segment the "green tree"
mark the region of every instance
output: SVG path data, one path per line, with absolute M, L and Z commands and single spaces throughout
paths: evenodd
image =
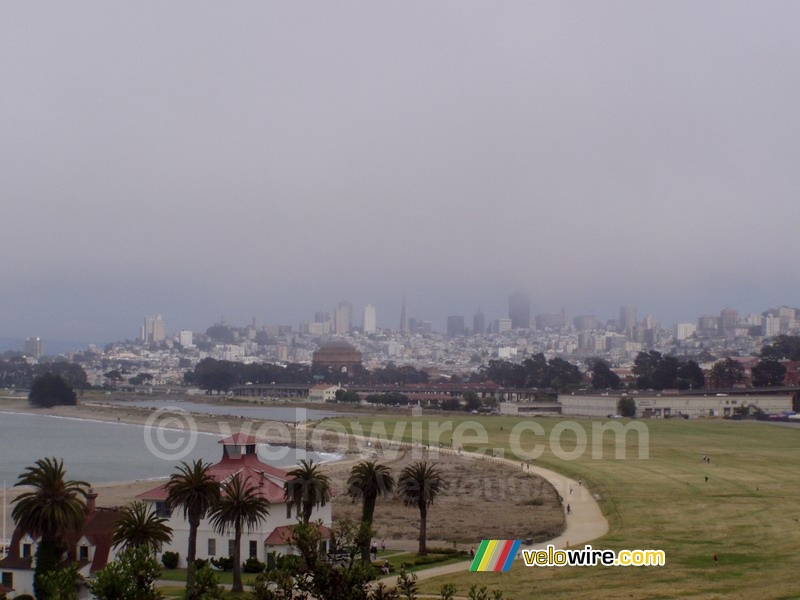
M 756 387 L 765 387 L 780 386 L 784 385 L 784 381 L 787 370 L 785 366 L 776 360 L 770 359 L 766 360 L 762 359 L 751 369 L 752 379 L 752 384 Z
M 336 523 L 331 529 L 331 545 L 336 549 L 337 557 L 336 561 L 327 560 L 324 548 L 322 530 L 319 523 L 300 523 L 292 527 L 290 542 L 298 551 L 299 556 L 284 556 L 278 558 L 276 566 L 257 577 L 252 588 L 253 600 L 305 600 L 312 598 L 319 600 L 367 600 L 369 596 L 365 585 L 374 577 L 374 569 L 360 560 L 356 539 L 356 528 L 347 520 Z
M 74 405 L 78 402 L 76 393 L 72 387 L 64 378 L 59 375 L 49 373 L 45 373 L 34 380 L 31 386 L 29 397 L 29 403 L 38 407 L 50 407 L 60 405 Z
M 636 407 L 635 400 L 630 397 L 623 397 L 618 400 L 617 406 L 618 414 L 624 417 L 635 417 L 636 413 Z
M 793 361 L 800 361 L 800 336 L 779 335 L 772 344 L 763 346 L 759 356 L 765 359 L 781 360 L 785 359 Z
M 591 385 L 592 389 L 600 390 L 611 389 L 618 389 L 621 384 L 619 376 L 612 371 L 608 362 L 600 358 L 589 358 L 588 364 L 591 375 Z
M 113 546 L 120 546 L 124 549 L 144 547 L 149 551 L 154 553 L 159 551 L 163 545 L 170 542 L 172 538 L 172 529 L 167 525 L 168 519 L 159 516 L 143 501 L 134 501 L 123 509 L 121 518 L 115 523 L 115 529 L 112 541 Z
M 715 388 L 731 388 L 742 381 L 744 377 L 744 368 L 740 363 L 730 358 L 727 358 L 714 364 L 710 373 L 710 378 Z
M 579 368 L 575 365 L 563 359 L 556 357 L 549 361 L 544 377 L 540 383 L 540 387 L 551 388 L 557 390 L 561 390 L 576 389 L 583 381 L 583 377 Z
M 37 597 L 40 597 L 39 588 L 43 576 L 55 570 L 60 558 L 66 550 L 66 543 L 65 539 L 69 532 L 80 531 L 85 521 L 86 513 L 85 501 L 89 483 L 65 479 L 64 461 L 53 458 L 38 459 L 33 466 L 26 467 L 25 472 L 19 476 L 16 486 L 30 486 L 31 489 L 20 494 L 13 502 L 12 517 L 22 532 L 40 538 L 36 559 L 34 578 L 34 587 Z
M 225 596 L 224 588 L 220 582 L 220 577 L 208 564 L 204 564 L 196 570 L 195 579 L 191 585 L 187 584 L 185 598 L 191 598 L 199 600 L 222 600 Z
M 361 551 L 361 557 L 364 562 L 369 562 L 370 542 L 372 535 L 372 526 L 375 508 L 377 500 L 380 496 L 388 497 L 392 494 L 394 487 L 394 479 L 388 466 L 372 461 L 363 461 L 352 467 L 347 483 L 348 489 L 348 494 L 354 502 L 361 498 L 362 504 L 361 526 L 358 540 Z
M 478 410 L 482 405 L 480 398 L 476 392 L 471 390 L 464 393 L 463 397 L 465 404 L 465 410 L 469 411 Z
M 234 535 L 233 572 L 233 583 L 232 592 L 237 593 L 243 592 L 243 587 L 241 575 L 241 538 L 243 529 L 247 528 L 248 534 L 268 517 L 270 506 L 269 501 L 260 494 L 259 490 L 237 474 L 223 484 L 220 500 L 211 512 L 211 523 L 220 534 L 233 529 Z
M 330 478 L 321 472 L 319 464 L 315 464 L 313 460 L 302 459 L 298 467 L 287 473 L 291 478 L 283 485 L 289 503 L 296 508 L 304 523 L 308 524 L 315 505 L 323 506 L 331 499 Z
M 194 583 L 197 533 L 200 522 L 217 504 L 219 500 L 219 485 L 209 471 L 210 463 L 204 463 L 198 459 L 190 465 L 183 461 L 178 468 L 178 472 L 171 475 L 166 487 L 168 494 L 167 503 L 170 508 L 182 510 L 184 518 L 189 521 L 189 530 L 187 556 L 187 598 L 193 598 L 188 594 Z
M 633 371 L 637 378 L 637 389 L 646 389 L 655 388 L 654 379 L 655 372 L 660 364 L 662 357 L 661 353 L 653 350 L 649 352 L 639 352 L 635 358 Z
M 36 593 L 37 598 L 44 600 L 78 600 L 79 596 L 79 589 L 84 580 L 83 576 L 79 573 L 77 568 L 74 564 L 66 567 L 41 574 L 38 581 L 38 585 Z
M 397 493 L 405 506 L 416 507 L 420 512 L 419 555 L 427 555 L 427 522 L 428 508 L 434 501 L 438 494 L 444 490 L 446 483 L 437 468 L 424 462 L 418 462 L 407 466 L 401 473 L 397 481 Z
M 678 369 L 677 376 L 677 387 L 680 389 L 702 389 L 705 385 L 705 376 L 702 369 L 696 361 L 692 360 L 687 360 L 686 362 L 682 362 Z
M 118 555 L 115 560 L 94 575 L 89 584 L 92 593 L 99 600 L 159 600 L 164 597 L 156 590 L 155 583 L 161 575 L 161 568 L 148 546 L 128 547 Z

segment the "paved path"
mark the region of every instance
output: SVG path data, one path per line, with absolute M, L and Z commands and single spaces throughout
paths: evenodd
M 442 453 L 457 454 L 467 460 L 489 460 L 508 465 L 534 475 L 541 476 L 549 482 L 562 497 L 565 508 L 568 504 L 571 512 L 566 515 L 566 530 L 559 536 L 547 541 L 530 545 L 523 545 L 520 550 L 530 548 L 534 549 L 545 548 L 551 544 L 557 549 L 580 546 L 606 534 L 609 529 L 608 521 L 603 515 L 598 503 L 589 490 L 578 482 L 554 471 L 533 465 L 528 465 L 519 461 L 444 448 L 430 448 L 431 453 L 437 451 Z M 471 564 L 470 560 L 415 572 L 420 580 L 447 574 L 467 571 Z M 389 585 L 396 581 L 396 576 L 388 576 L 380 579 Z M 352 436 L 367 441 L 377 441 L 365 436 Z

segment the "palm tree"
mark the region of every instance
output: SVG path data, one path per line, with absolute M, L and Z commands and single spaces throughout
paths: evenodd
M 438 469 L 434 466 L 430 466 L 425 462 L 418 462 L 405 467 L 397 480 L 397 492 L 404 505 L 418 507 L 420 514 L 419 555 L 427 554 L 426 542 L 427 532 L 427 514 L 428 506 L 432 504 L 437 495 L 446 487 L 446 483 L 442 478 Z
M 287 501 L 299 511 L 302 511 L 302 519 L 305 524 L 309 522 L 313 508 L 317 504 L 324 506 L 331 498 L 329 477 L 319 471 L 319 464 L 314 464 L 313 460 L 304 460 L 300 460 L 300 466 L 288 473 L 291 478 L 284 485 Z
M 189 532 L 187 556 L 187 589 L 192 590 L 194 583 L 194 578 L 197 532 L 200 522 L 216 505 L 219 499 L 219 485 L 209 472 L 210 463 L 204 463 L 199 458 L 192 465 L 182 462 L 177 473 L 173 473 L 166 485 L 168 493 L 167 503 L 170 509 L 182 508 L 184 518 L 189 522 Z
M 82 481 L 65 480 L 64 461 L 53 457 L 36 460 L 34 466 L 26 467 L 25 472 L 19 476 L 16 486 L 32 486 L 32 490 L 24 492 L 15 499 L 12 517 L 21 531 L 32 536 L 40 536 L 40 541 L 37 553 L 33 588 L 38 589 L 40 576 L 53 571 L 66 548 L 65 538 L 70 533 L 78 532 L 82 529 L 87 513 L 85 501 L 89 484 Z
M 166 525 L 168 519 L 159 516 L 142 501 L 134 501 L 123 509 L 121 518 L 116 522 L 112 542 L 113 546 L 122 546 L 122 549 L 145 547 L 152 553 L 160 551 L 162 545 L 171 541 L 172 537 L 172 528 Z
M 362 502 L 361 532 L 359 534 L 362 558 L 363 562 L 369 562 L 369 544 L 372 534 L 372 525 L 376 502 L 379 496 L 387 497 L 391 495 L 395 483 L 389 468 L 385 465 L 379 464 L 375 461 L 364 461 L 354 466 L 351 470 L 350 476 L 347 482 L 349 495 L 354 502 L 360 498 Z
M 248 534 L 269 516 L 270 502 L 260 495 L 258 489 L 246 481 L 238 474 L 223 484 L 221 497 L 218 504 L 211 512 L 211 522 L 215 529 L 221 534 L 232 528 L 234 532 L 233 571 L 233 586 L 232 591 L 235 593 L 243 591 L 240 550 L 242 530 L 246 526 Z

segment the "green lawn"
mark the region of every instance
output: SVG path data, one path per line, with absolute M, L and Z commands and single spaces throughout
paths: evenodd
M 502 590 L 518 600 L 531 597 L 611 598 L 734 597 L 751 598 L 800 598 L 800 580 L 796 573 L 800 560 L 800 505 L 800 429 L 750 422 L 710 420 L 645 420 L 649 435 L 649 459 L 637 459 L 637 436 L 631 432 L 627 439 L 627 460 L 615 460 L 612 434 L 604 435 L 602 459 L 593 459 L 589 449 L 577 460 L 561 460 L 554 455 L 546 437 L 562 419 L 537 419 L 546 432 L 544 438 L 527 431 L 520 439 L 523 449 L 544 442 L 546 452 L 534 463 L 581 479 L 602 498 L 601 505 L 610 522 L 611 532 L 591 544 L 598 549 L 663 549 L 668 563 L 663 567 L 528 568 L 516 561 L 510 573 L 465 573 L 421 582 L 423 591 L 436 593 L 443 582 L 455 583 L 463 594 L 472 582 Z M 390 437 L 398 420 L 442 423 L 450 419 L 454 427 L 465 421 L 479 422 L 488 432 L 488 447 L 509 449 L 509 432 L 523 417 L 381 418 Z M 565 433 L 561 439 L 565 452 L 574 448 L 575 434 Z M 367 434 L 376 419 L 357 419 Z M 591 433 L 592 421 L 578 420 L 587 432 Z M 342 417 L 338 421 L 350 428 L 354 419 Z M 411 427 L 407 426 L 403 439 L 411 440 Z M 439 439 L 448 446 L 449 433 Z M 702 462 L 703 455 L 710 455 L 711 463 Z M 712 558 L 715 553 L 720 560 L 716 565 Z

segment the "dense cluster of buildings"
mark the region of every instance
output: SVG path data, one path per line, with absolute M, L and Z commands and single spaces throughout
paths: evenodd
M 153 376 L 152 384 L 181 384 L 184 371 L 206 357 L 237 362 L 311 363 L 316 352 L 334 342 L 340 343 L 339 352 L 351 345 L 364 366 L 371 369 L 389 364 L 408 365 L 447 375 L 470 373 L 493 359 L 519 361 L 538 352 L 549 358 L 560 357 L 583 366 L 586 357 L 602 357 L 624 372 L 640 351 L 656 350 L 664 354 L 692 358 L 704 365 L 726 356 L 747 357 L 757 355 L 762 346 L 776 335 L 800 333 L 800 312 L 786 305 L 757 314 L 742 315 L 728 307 L 716 315 L 702 315 L 695 321 L 665 327 L 649 314 L 640 319 L 636 307 L 621 306 L 618 319 L 602 321 L 593 315 L 571 316 L 566 308 L 554 314 L 532 314 L 528 295 L 518 292 L 509 297 L 507 317 L 490 320 L 479 310 L 468 323 L 464 315 L 450 315 L 445 332 L 435 331 L 430 322 L 409 317 L 404 300 L 397 329 L 378 328 L 375 306 L 365 305 L 360 326 L 354 323 L 352 303 L 341 301 L 333 312 L 318 311 L 313 321 L 301 323 L 299 329 L 288 325 L 260 325 L 256 320 L 244 327 L 229 326 L 223 320 L 202 333 L 184 329 L 168 336 L 164 319 L 160 315 L 144 317 L 137 341 L 113 343 L 102 349 L 93 348 L 79 356 L 92 384 L 102 384 L 109 369 L 123 369 L 127 378 L 141 371 Z M 35 361 L 42 356 L 43 340 L 31 337 L 25 344 L 25 354 Z M 338 369 L 346 368 L 354 358 L 333 355 L 317 357 Z

